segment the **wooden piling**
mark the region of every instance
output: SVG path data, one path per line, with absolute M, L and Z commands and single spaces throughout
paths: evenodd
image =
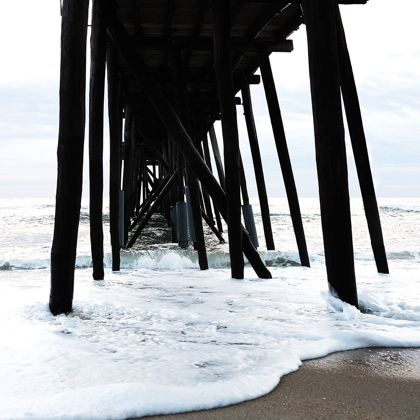
M 321 217 L 324 240 L 325 258 L 329 284 L 332 290 L 340 299 L 357 307 L 358 303 L 354 264 L 347 168 L 341 100 L 338 60 L 335 6 L 335 0 L 302 0 L 302 5 L 305 17 L 308 43 L 309 65 L 315 135 L 316 155 L 321 211 Z
M 142 165 L 141 148 L 139 145 L 138 149 L 137 170 L 137 177 L 136 175 L 137 182 L 136 191 L 135 214 L 137 216 L 140 210 L 141 206 L 142 184 Z
M 189 190 L 191 205 L 191 209 L 194 227 L 195 238 L 196 240 L 195 245 L 198 255 L 199 265 L 201 270 L 205 270 L 208 269 L 208 264 L 201 213 L 200 198 L 200 188 L 198 179 L 187 163 L 187 179 Z M 191 130 L 188 104 L 186 96 L 186 87 L 183 74 L 181 51 L 179 50 L 172 50 L 172 63 L 174 78 L 174 83 L 177 111 L 181 121 L 189 134 L 191 134 Z
M 61 42 L 60 93 L 60 112 L 57 157 L 58 169 L 54 231 L 51 255 L 51 283 L 49 305 L 52 314 L 56 315 L 70 312 L 72 308 L 77 239 L 80 213 L 82 186 L 83 154 L 85 123 L 86 46 L 88 10 L 88 0 L 82 0 L 77 3 L 71 0 L 64 0 L 62 11 Z
M 241 88 L 244 113 L 250 146 L 258 192 L 263 227 L 267 250 L 274 250 L 275 248 L 272 230 L 269 207 L 262 163 L 257 134 L 253 113 L 250 91 L 249 84 L 246 84 Z
M 249 196 L 247 186 L 246 177 L 241 156 L 240 157 L 241 181 L 241 190 L 243 199 L 242 212 L 243 217 L 246 229 L 248 232 L 251 240 L 256 249 L 259 247 L 259 244 L 252 207 L 249 201 Z
M 227 219 L 226 202 L 226 196 L 223 190 L 211 173 L 193 145 L 192 141 L 179 119 L 157 83 L 150 74 L 141 56 L 138 55 L 135 48 L 126 31 L 115 13 L 111 13 L 108 19 L 108 32 L 135 79 L 139 84 L 162 120 L 168 131 L 190 166 L 201 182 L 206 187 L 212 198 L 225 220 Z M 272 278 L 271 274 L 265 266 L 246 233 L 242 232 L 242 246 L 245 254 L 256 273 L 261 278 Z
M 213 25 L 214 59 L 218 93 L 222 120 L 222 128 L 224 140 L 225 184 L 228 229 L 229 249 L 231 264 L 231 273 L 233 278 L 242 279 L 244 275 L 244 264 L 241 243 L 242 232 L 241 219 L 240 184 L 239 143 L 235 99 L 231 65 L 230 30 L 231 25 L 230 18 L 230 2 L 226 0 L 214 2 L 212 7 Z
M 169 214 L 170 208 L 169 202 L 170 196 L 170 190 L 163 201 L 164 214 L 164 218 L 165 218 L 167 222 L 167 226 L 169 227 L 171 226 L 170 217 L 170 212 Z M 168 143 L 169 139 L 166 135 L 164 138 L 163 136 L 162 152 L 163 158 L 169 163 L 170 160 L 168 150 Z M 160 182 L 163 178 L 165 172 L 165 174 L 169 173 L 169 169 L 163 172 L 163 168 L 161 164 L 160 169 Z
M 93 269 L 93 277 L 96 281 L 104 279 L 104 264 L 103 259 L 104 255 L 103 244 L 104 239 L 102 218 L 103 208 L 103 128 L 104 94 L 106 47 L 106 22 L 107 2 L 99 0 L 93 0 L 92 9 L 91 44 L 91 60 L 89 108 L 89 204 L 91 249 Z
M 169 172 L 170 174 L 174 173 L 175 170 L 174 147 L 173 141 L 169 133 L 167 133 L 168 156 Z M 168 222 L 171 227 L 172 227 L 172 219 L 170 215 L 172 206 L 174 206 L 175 202 L 174 194 L 174 190 L 175 189 L 171 188 L 168 194 L 168 202 L 169 218 Z
M 131 213 L 134 217 L 137 213 L 137 210 L 139 206 L 138 202 L 140 197 L 138 197 L 139 188 L 140 184 L 139 173 L 140 175 L 141 152 L 140 139 L 136 132 L 135 128 L 137 117 L 139 113 L 137 107 L 135 107 L 135 113 L 134 118 L 132 123 L 133 125 L 131 130 L 133 137 L 134 157 L 133 172 L 131 182 L 132 199 L 131 208 Z
M 364 130 L 359 101 L 350 58 L 340 14 L 339 9 L 337 4 L 336 8 L 337 24 L 338 48 L 338 53 L 341 89 L 353 151 L 359 182 L 361 192 L 373 251 L 378 273 L 389 273 L 388 264 L 385 249 L 375 191 Z
M 120 271 L 120 252 L 119 229 L 119 196 L 121 177 L 120 155 L 121 151 L 122 135 L 122 127 L 120 97 L 120 84 L 118 70 L 118 58 L 116 49 L 114 45 L 108 45 L 106 58 L 107 62 L 108 96 L 109 129 L 110 143 L 110 181 L 109 188 L 110 202 L 109 206 L 110 220 L 110 230 L 112 254 L 112 271 Z
M 189 242 L 188 229 L 187 208 L 187 204 L 184 200 L 184 202 L 177 202 L 176 206 L 177 212 L 178 239 L 178 246 L 183 249 L 189 248 L 188 247 Z
M 124 247 L 128 240 L 128 232 L 130 224 L 130 218 L 132 215 L 131 208 L 132 194 L 131 189 L 134 167 L 134 143 L 135 133 L 132 132 L 135 125 L 134 118 L 134 104 L 127 104 L 125 111 L 124 140 L 124 160 L 123 179 L 124 201 L 124 228 L 123 241 Z
M 268 54 L 264 51 L 258 51 L 258 56 L 265 93 L 275 142 L 284 182 L 290 210 L 291 217 L 296 238 L 301 264 L 301 265 L 309 267 L 310 265 L 305 236 L 302 221 L 298 197 L 284 130 L 278 98 Z

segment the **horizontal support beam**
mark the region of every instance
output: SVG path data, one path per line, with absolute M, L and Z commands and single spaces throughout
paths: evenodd
M 280 0 L 230 0 L 231 3 L 258 3 L 265 4 L 276 3 Z M 369 1 L 367 0 L 336 0 L 338 5 L 339 4 L 347 5 L 352 4 L 365 4 Z M 301 4 L 302 0 L 289 0 L 289 3 L 294 4 Z M 212 0 L 215 1 L 225 1 L 223 0 Z
M 337 4 L 349 5 L 352 4 L 365 4 L 369 1 L 367 0 L 337 0 Z M 300 4 L 301 2 L 301 0 L 291 0 L 290 3 L 296 4 Z M 270 0 L 272 1 L 274 1 L 274 0 Z M 258 1 L 260 0 L 256 0 Z
M 141 50 L 156 49 L 162 49 L 166 50 L 177 49 L 191 51 L 213 51 L 213 38 L 209 37 L 203 38 L 173 38 L 151 37 L 142 37 L 140 41 Z M 255 40 L 250 42 L 244 37 L 231 37 L 231 52 L 253 52 L 261 50 L 272 52 L 289 52 L 293 51 L 293 40 L 275 40 L 271 39 L 263 40 Z
M 187 75 L 186 80 L 186 84 L 192 84 L 213 85 L 217 82 L 213 73 L 209 75 L 203 75 L 199 76 L 191 75 Z M 233 77 L 235 86 L 238 86 L 245 82 L 251 85 L 258 85 L 261 81 L 261 77 L 258 75 L 252 75 L 248 76 L 242 75 L 235 75 L 234 73 Z M 155 80 L 159 83 L 170 83 L 173 81 L 171 76 L 169 74 L 159 73 L 152 73 Z M 125 85 L 130 92 L 136 90 L 137 83 L 133 77 L 127 76 L 125 78 Z M 142 91 L 138 88 L 137 90 Z
M 197 103 L 213 104 L 214 103 L 218 105 L 219 104 L 219 100 L 217 96 L 199 96 L 201 95 L 193 96 L 189 96 L 188 94 L 187 100 L 188 98 L 188 102 Z M 241 98 L 239 97 L 235 97 L 235 104 L 237 105 L 241 105 L 242 103 Z

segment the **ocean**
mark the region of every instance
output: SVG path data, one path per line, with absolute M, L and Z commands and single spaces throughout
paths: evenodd
M 105 280 L 92 280 L 89 234 L 88 202 L 82 202 L 75 276 L 74 310 L 71 314 L 53 317 L 48 310 L 50 253 L 54 221 L 54 199 L 0 199 L 0 419 L 115 419 L 211 408 L 255 398 L 271 391 L 285 374 L 295 371 L 304 360 L 354 348 L 383 346 L 420 347 L 420 199 L 378 199 L 390 275 L 378 274 L 374 263 L 361 199 L 351 200 L 355 261 L 360 311 L 328 294 L 318 199 L 301 199 L 301 210 L 312 268 L 301 268 L 286 199 L 270 199 L 270 206 L 276 251 L 266 251 L 259 209 L 256 200 L 252 200 L 260 246 L 259 252 L 273 275 L 273 279 L 258 279 L 250 266 L 246 266 L 244 280 L 231 280 L 227 244 L 222 244 L 206 229 L 210 270 L 199 271 L 196 254 L 192 249 L 182 250 L 170 242 L 170 234 L 163 219 L 157 214 L 134 248 L 121 251 L 121 272 L 111 272 L 108 209 L 104 209 L 105 257 Z

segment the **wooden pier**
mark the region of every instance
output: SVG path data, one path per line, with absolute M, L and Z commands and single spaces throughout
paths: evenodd
M 302 25 L 306 25 L 322 225 L 328 281 L 334 294 L 350 304 L 358 306 L 353 252 L 342 105 L 343 100 L 378 272 L 387 273 L 388 268 L 357 93 L 338 4 L 365 4 L 367 0 L 94 0 L 62 1 L 62 18 L 60 100 L 60 117 L 58 143 L 58 172 L 54 236 L 51 257 L 51 284 L 50 307 L 53 314 L 68 313 L 72 308 L 75 260 L 82 188 L 83 151 L 85 124 L 86 54 L 89 5 L 92 9 L 90 48 L 89 124 L 90 215 L 93 279 L 104 279 L 103 258 L 103 142 L 105 77 L 108 85 L 108 114 L 110 150 L 109 197 L 112 269 L 120 271 L 120 249 L 131 247 L 141 236 L 142 231 L 153 214 L 158 211 L 165 216 L 180 247 L 187 247 L 191 241 L 197 253 L 200 269 L 208 269 L 203 223 L 209 226 L 221 241 L 227 235 L 233 278 L 241 279 L 244 275 L 244 254 L 260 278 L 272 277 L 256 250 L 257 242 L 243 168 L 238 134 L 237 107 L 243 105 L 260 202 L 266 249 L 275 249 L 268 200 L 249 86 L 263 82 L 276 147 L 287 196 L 301 264 L 310 265 L 297 192 L 270 61 L 270 54 L 293 52 L 293 43 L 289 36 Z M 213 125 L 221 119 L 223 137 L 223 162 Z M 211 152 L 216 164 L 217 179 L 212 173 Z M 222 231 L 221 217 L 228 226 L 227 233 Z M 262 81 L 255 73 L 260 68 Z

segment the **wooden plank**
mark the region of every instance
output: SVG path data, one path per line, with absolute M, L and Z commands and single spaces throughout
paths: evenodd
M 310 77 L 314 123 L 316 155 L 321 211 L 321 218 L 324 241 L 325 257 L 328 281 L 332 292 L 344 301 L 358 307 L 357 290 L 355 276 L 348 179 L 341 101 L 337 44 L 335 5 L 334 0 L 303 0 L 302 4 L 307 30 Z
M 206 88 L 213 86 L 216 82 L 216 78 L 213 72 L 209 74 L 186 74 L 185 80 L 187 84 L 199 84 Z M 261 80 L 260 75 L 233 75 L 235 86 L 243 83 L 244 81 L 252 85 L 260 84 Z M 161 83 L 169 83 L 173 82 L 173 78 L 171 74 L 161 72 L 159 73 L 155 72 L 153 75 L 156 82 Z M 135 77 L 131 76 L 125 76 L 125 85 L 130 92 L 133 91 L 135 92 L 138 87 Z
M 85 126 L 85 95 L 86 73 L 86 40 L 87 36 L 88 0 L 82 0 L 77 3 L 71 0 L 64 0 L 62 13 L 61 42 L 60 93 L 59 127 L 57 157 L 58 168 L 54 230 L 51 254 L 51 283 L 49 305 L 52 315 L 71 312 L 74 286 L 74 274 L 82 189 L 83 153 Z
M 302 13 L 300 13 L 296 15 L 291 19 L 277 31 L 275 32 L 274 37 L 274 38 L 279 39 L 284 39 L 291 35 L 292 33 L 298 29 L 300 25 L 304 23 L 304 18 Z
M 213 39 L 209 37 L 203 38 L 178 38 L 174 37 L 170 38 L 152 37 L 141 37 L 141 48 L 144 50 L 156 50 L 154 49 L 170 50 L 175 49 L 189 51 L 213 51 Z M 289 52 L 293 51 L 293 40 L 271 40 L 269 39 L 249 41 L 245 38 L 244 39 L 236 37 L 232 39 L 231 52 L 253 52 L 261 50 L 273 52 Z
M 164 37 L 166 37 L 170 36 L 171 28 L 172 21 L 176 6 L 175 4 L 175 0 L 169 0 L 168 5 L 167 16 L 166 16 L 164 28 L 163 33 Z
M 283 12 L 291 6 L 289 2 L 285 0 L 273 2 L 266 7 L 258 16 L 256 16 L 252 24 L 248 29 L 245 36 L 248 42 L 254 41 L 258 36 L 270 22 L 270 21 L 276 17 L 278 13 Z M 232 69 L 236 69 L 243 59 L 244 55 L 244 52 L 240 52 L 235 54 L 232 60 Z M 278 41 L 283 40 L 288 36 L 282 34 L 281 30 L 275 33 L 273 39 Z M 286 24 L 282 28 L 287 28 L 287 34 L 291 33 L 301 22 L 297 23 L 294 27 L 294 20 L 292 20 L 293 30 L 289 31 L 290 23 Z M 249 72 L 252 73 L 256 70 L 258 66 L 254 69 Z
M 192 37 L 197 38 L 200 36 L 203 26 L 209 14 L 211 6 L 211 0 L 201 0 L 200 4 L 200 8 L 196 19 L 194 28 L 192 32 Z M 186 54 L 184 58 L 184 64 L 183 62 L 184 69 L 187 69 L 191 60 L 192 52 L 190 49 Z
M 269 22 L 289 4 L 290 2 L 286 0 L 271 2 L 272 4 L 268 6 L 264 9 L 262 13 L 255 17 L 253 23 L 247 31 L 246 36 L 247 41 L 249 42 L 253 41 Z

